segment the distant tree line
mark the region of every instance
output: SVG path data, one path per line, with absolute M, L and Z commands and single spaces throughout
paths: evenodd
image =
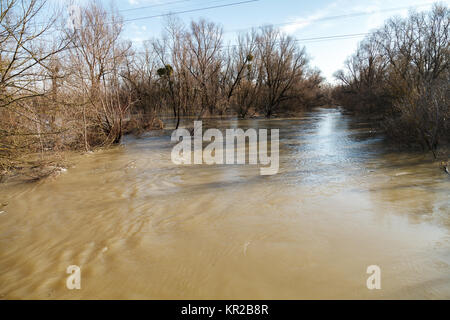
M 450 19 L 449 10 L 446 6 L 435 5 L 431 11 L 426 13 L 411 12 L 407 18 L 394 18 L 387 21 L 383 27 L 375 31 L 361 42 L 355 54 L 348 59 L 345 70 L 338 71 L 335 75 L 341 84 L 334 89 L 333 96 L 336 102 L 356 112 L 381 116 L 383 129 L 389 137 L 411 146 L 419 145 L 435 154 L 439 146 L 450 142 L 450 44 L 449 29 Z
M 148 40 L 138 47 L 121 38 L 124 22 L 116 10 L 105 8 L 97 2 L 92 2 L 79 9 L 79 16 L 73 16 L 73 27 L 67 27 L 66 8 L 54 8 L 45 0 L 0 0 L 0 172 L 34 163 L 29 155 L 34 154 L 42 160 L 47 153 L 64 150 L 90 150 L 95 147 L 118 143 L 127 132 L 140 132 L 153 128 L 162 128 L 162 117 L 175 118 L 177 127 L 182 117 L 230 116 L 247 117 L 256 115 L 270 117 L 285 113 L 293 113 L 325 102 L 320 88 L 322 81 L 320 74 L 309 66 L 305 50 L 299 47 L 294 39 L 271 27 L 262 28 L 239 36 L 235 45 L 224 44 L 222 27 L 204 20 L 194 21 L 187 27 L 174 17 L 167 19 L 162 39 Z

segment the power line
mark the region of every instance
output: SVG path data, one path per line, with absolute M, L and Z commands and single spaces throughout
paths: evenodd
M 176 11 L 165 13 L 150 16 L 140 17 L 121 20 L 124 23 L 130 22 L 134 21 L 150 19 L 154 18 L 163 17 L 179 14 L 189 13 L 193 12 L 209 10 L 213 9 L 229 7 L 234 6 L 251 3 L 258 2 L 262 0 L 246 0 L 248 1 L 243 1 L 225 4 L 221 5 L 211 6 L 199 8 L 180 11 Z M 35 27 L 43 26 L 45 23 L 36 23 L 32 25 Z M 106 21 L 105 24 L 111 24 L 116 23 L 113 21 Z M 228 0 L 217 0 L 209 2 L 217 2 L 226 1 Z M 57 29 L 53 27 L 52 29 L 56 31 Z M 183 0 L 186 1 L 192 1 L 190 0 Z M 131 8 L 126 10 L 132 10 Z M 125 10 L 119 10 L 120 12 Z
M 315 42 L 319 42 L 331 40 L 345 40 L 370 35 L 370 33 L 356 33 L 354 34 L 346 34 L 342 35 L 324 36 L 319 37 L 301 38 L 296 38 L 292 40 L 295 42 L 305 42 L 310 43 Z M 228 48 L 237 47 L 238 45 L 239 44 L 236 44 L 232 45 L 222 46 L 222 50 L 224 48 Z
M 432 2 L 427 4 L 423 4 L 411 6 L 407 6 L 390 8 L 370 11 L 364 11 L 338 15 L 324 17 L 307 20 L 309 23 L 320 21 L 325 21 L 345 18 L 369 15 L 376 13 L 382 13 L 386 12 L 397 11 L 407 9 L 411 9 L 428 6 L 432 5 Z M 268 24 L 254 27 L 250 27 L 239 29 L 225 31 L 226 33 L 243 31 L 256 28 L 260 28 L 266 26 L 279 26 L 294 25 L 303 21 L 299 19 L 301 21 L 283 22 L 285 23 Z
M 200 8 L 177 11 L 148 16 L 127 19 L 123 20 L 123 23 L 149 19 L 174 15 L 201 11 L 214 9 L 234 6 L 251 3 L 258 2 L 261 0 L 246 0 L 248 1 L 243 1 L 219 5 Z M 378 10 L 357 12 L 339 15 L 325 17 L 308 20 L 308 22 L 312 22 L 332 20 L 353 17 L 359 16 L 370 15 L 376 13 L 388 12 L 402 10 L 407 9 L 411 9 L 433 5 L 431 2 L 426 4 L 420 4 L 412 6 L 407 6 L 383 9 Z M 256 28 L 260 28 L 266 26 L 280 26 L 291 25 L 299 23 L 299 21 L 291 21 L 293 22 L 288 22 L 256 26 L 232 30 L 224 31 L 224 33 L 243 31 Z M 192 1 L 193 0 L 180 0 L 158 5 L 165 5 L 172 3 L 176 3 Z M 157 5 L 152 5 L 154 6 L 149 6 L 131 9 L 119 10 L 120 11 L 134 10 L 147 8 L 152 7 Z M 214 2 L 225 1 L 223 0 L 210 1 Z M 109 24 L 113 22 L 107 22 Z
M 189 2 L 194 1 L 192 0 L 178 0 L 180 1 L 175 1 L 163 3 L 161 4 L 157 4 L 146 6 L 134 8 L 118 10 L 118 12 L 126 12 L 140 10 L 151 8 L 164 6 L 174 4 Z
M 118 12 L 127 12 L 140 10 L 144 10 L 146 9 L 159 7 L 166 6 L 173 4 L 183 3 L 187 2 L 196 1 L 194 0 L 178 0 L 180 1 L 175 1 L 157 4 L 146 6 L 139 7 L 126 9 L 122 9 L 117 11 Z M 205 2 L 199 3 L 192 3 L 192 5 L 202 5 L 220 2 L 229 1 L 227 0 L 214 0 L 212 1 L 210 0 Z M 184 8 L 179 8 L 182 9 Z
M 321 42 L 328 41 L 341 40 L 345 40 L 352 39 L 364 36 L 370 35 L 372 33 L 356 33 L 352 34 L 337 35 L 327 36 L 316 37 L 304 38 L 296 38 L 292 40 L 295 42 L 304 42 L 308 43 Z M 240 45 L 237 44 L 232 44 L 234 45 L 222 45 L 220 49 L 221 50 L 228 48 L 236 47 Z M 77 47 L 72 46 L 64 49 L 64 51 L 67 50 L 72 49 L 76 49 Z M 140 54 L 144 54 L 147 52 L 141 51 L 134 51 L 135 53 Z M 3 50 L 7 53 L 8 51 Z
M 335 40 L 346 39 L 350 39 L 352 38 L 366 36 L 370 34 L 371 33 L 356 33 L 354 34 L 338 35 L 330 36 L 316 37 L 310 38 L 296 39 L 293 41 L 300 42 L 312 42 L 326 40 L 332 40 L 337 39 Z
M 141 20 L 145 20 L 155 18 L 169 16 L 179 14 L 189 13 L 194 12 L 207 10 L 235 6 L 245 4 L 257 2 L 261 1 L 259 0 L 247 0 L 249 1 L 244 1 L 231 3 L 227 4 L 212 6 L 200 8 L 181 11 L 178 11 L 169 13 L 154 15 L 150 16 L 127 19 L 123 21 L 124 23 L 129 22 Z
M 366 11 L 357 12 L 339 15 L 329 16 L 309 20 L 310 23 L 321 21 L 325 21 L 346 18 L 368 15 L 379 13 L 397 11 L 407 9 L 413 9 L 433 5 L 430 3 L 426 4 L 420 4 L 412 6 L 406 6 L 383 9 L 378 10 Z M 261 0 L 252 0 L 250 1 L 246 1 L 203 8 L 187 10 L 176 12 L 161 14 L 145 17 L 136 18 L 132 19 L 124 20 L 124 22 L 127 22 L 139 20 L 148 19 L 173 15 L 211 9 L 216 8 L 231 6 L 248 3 L 260 1 Z M 293 22 L 288 22 L 256 26 L 238 29 L 232 30 L 224 31 L 224 33 L 243 31 L 247 30 L 260 28 L 266 26 L 282 26 L 291 25 L 299 23 L 299 21 L 291 21 Z
M 321 42 L 327 41 L 342 40 L 347 40 L 370 35 L 372 33 L 356 33 L 352 34 L 337 35 L 327 36 L 316 37 L 304 38 L 296 38 L 292 40 L 295 42 L 304 42 L 308 43 Z M 231 45 L 223 45 L 221 46 L 221 50 L 228 48 L 231 48 L 239 46 L 238 44 L 235 44 Z M 134 51 L 139 54 L 143 54 L 147 52 L 141 51 Z
M 427 4 L 420 4 L 412 6 L 407 6 L 390 8 L 377 10 L 357 12 L 339 15 L 329 16 L 315 19 L 311 19 L 310 22 L 323 21 L 345 18 L 358 16 L 369 15 L 376 13 L 396 11 L 401 10 L 408 9 L 412 9 L 420 7 L 431 6 L 431 2 Z M 357 37 L 369 35 L 369 33 L 358 33 L 356 34 L 342 35 L 326 37 L 320 37 L 301 39 L 296 39 L 297 42 L 301 41 L 305 41 L 318 42 L 323 40 L 343 38 L 344 39 L 350 37 Z M 278 26 L 289 25 L 298 23 L 298 21 L 293 22 L 289 22 L 273 24 L 262 25 L 258 26 L 250 27 L 234 30 L 224 31 L 224 33 L 243 31 L 251 29 L 257 29 L 266 26 Z M 232 47 L 236 45 L 232 45 L 230 46 L 223 46 L 226 47 Z M 134 42 L 140 42 L 139 40 Z M 165 15 L 170 15 L 169 13 Z

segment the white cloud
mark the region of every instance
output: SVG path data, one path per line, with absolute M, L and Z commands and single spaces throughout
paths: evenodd
M 320 10 L 306 17 L 299 17 L 295 19 L 293 19 L 292 23 L 283 27 L 282 30 L 283 32 L 291 34 L 296 32 L 312 24 L 315 20 L 320 19 L 326 16 L 330 15 L 331 12 L 337 7 L 338 3 L 338 1 L 332 3 L 323 9 Z
M 410 7 L 418 6 L 417 10 L 421 10 L 426 9 L 427 5 L 438 2 L 449 3 L 449 0 L 425 0 L 410 2 L 412 1 L 399 1 L 395 4 L 393 3 L 387 6 L 386 1 L 378 0 L 371 0 L 361 3 L 361 1 L 347 0 L 339 0 L 333 2 L 324 8 L 317 11 L 307 16 L 302 16 L 292 19 L 290 23 L 282 28 L 282 31 L 290 34 L 294 33 L 311 25 L 316 21 L 326 17 L 342 14 L 347 14 L 363 12 L 367 13 L 365 20 L 366 28 L 370 30 L 381 26 L 386 19 L 394 15 L 406 16 L 409 10 L 406 7 Z M 405 7 L 403 10 L 387 11 L 383 12 L 383 9 L 398 8 L 401 7 Z M 346 12 L 337 13 L 339 8 L 352 8 L 344 10 Z M 324 25 L 324 24 L 321 20 L 321 24 Z

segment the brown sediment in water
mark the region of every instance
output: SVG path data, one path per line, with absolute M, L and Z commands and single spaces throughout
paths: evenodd
M 366 123 L 356 122 L 334 109 L 322 109 L 295 119 L 216 120 L 218 128 L 280 128 L 280 173 L 274 176 L 260 176 L 258 166 L 177 166 L 172 164 L 170 136 L 162 135 L 136 139 L 128 137 L 123 145 L 73 159 L 74 166 L 58 178 L 31 184 L 7 184 L 0 187 L 0 202 L 8 204 L 0 209 L 0 280 L 0 298 L 61 299 L 317 299 L 403 299 L 407 298 L 450 299 L 450 179 L 428 155 L 386 149 L 381 139 L 371 134 Z M 382 290 L 368 290 L 366 269 L 371 265 L 380 265 L 382 273 Z M 67 269 L 71 264 L 81 266 L 81 290 L 66 289 Z

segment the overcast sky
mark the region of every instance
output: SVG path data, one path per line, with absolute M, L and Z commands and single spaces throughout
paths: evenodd
M 300 40 L 299 43 L 305 45 L 313 66 L 317 67 L 329 81 L 333 81 L 333 73 L 343 67 L 344 60 L 355 51 L 358 43 L 363 38 L 363 34 L 382 25 L 384 20 L 395 15 L 405 16 L 408 12 L 408 6 L 420 11 L 430 9 L 433 3 L 439 2 L 449 6 L 450 0 L 435 1 L 431 0 L 398 0 L 394 1 L 382 0 L 317 0 L 313 1 L 299 0 L 261 0 L 252 2 L 192 12 L 177 14 L 187 24 L 193 19 L 205 18 L 220 24 L 225 32 L 224 40 L 232 43 L 240 31 L 268 24 L 277 25 L 285 32 Z M 125 32 L 123 37 L 132 40 L 137 47 L 145 40 L 161 36 L 161 27 L 165 18 L 152 16 L 175 12 L 185 11 L 244 2 L 245 0 L 134 0 L 116 0 L 114 5 L 125 20 L 137 18 L 144 18 L 134 21 L 125 22 Z M 345 35 L 343 38 L 306 40 L 312 38 L 331 37 Z M 111 0 L 100 0 L 109 7 Z M 89 0 L 75 0 L 75 3 L 82 3 Z

